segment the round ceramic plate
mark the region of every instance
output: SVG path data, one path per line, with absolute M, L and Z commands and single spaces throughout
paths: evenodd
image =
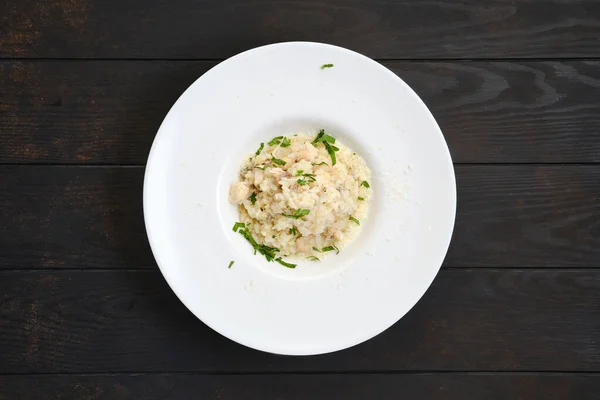
M 384 331 L 409 311 L 429 287 L 441 265 L 449 245 L 455 217 L 456 193 L 452 161 L 441 131 L 424 103 L 399 77 L 373 60 L 354 52 L 330 45 L 295 41 L 256 48 L 226 60 L 203 75 L 179 98 L 162 123 L 151 150 L 144 180 L 144 214 L 149 241 L 161 271 L 176 295 L 200 320 L 224 336 L 249 347 L 278 354 L 305 355 L 330 352 L 356 345 Z M 240 163 L 262 143 L 276 136 L 297 133 L 316 134 L 321 128 L 364 157 L 373 174 L 370 211 L 357 238 L 338 255 L 327 256 L 321 263 L 305 261 L 292 270 L 254 254 L 252 247 L 231 228 L 238 219 L 237 209 L 228 203 L 228 186 L 237 180 Z

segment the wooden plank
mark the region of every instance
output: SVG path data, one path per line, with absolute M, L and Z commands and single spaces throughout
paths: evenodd
M 157 271 L 0 271 L 0 374 L 19 373 L 176 372 L 245 372 L 426 371 L 600 371 L 600 270 L 480 270 L 448 269 L 441 271 L 427 293 L 409 314 L 391 328 L 373 340 L 342 352 L 314 357 L 282 357 L 247 349 L 221 336 L 204 325 L 186 310 L 173 294 Z
M 393 58 L 562 57 L 596 57 L 600 55 L 600 2 L 593 0 L 566 1 L 556 0 L 496 0 L 487 2 L 440 0 L 432 2 L 370 0 L 285 1 L 267 0 L 211 0 L 199 2 L 191 0 L 113 1 L 89 0 L 60 0 L 49 2 L 42 0 L 7 0 L 0 5 L 0 57 L 85 57 L 136 58 L 223 58 L 256 46 L 279 41 L 302 40 L 329 42 L 354 49 L 374 57 Z
M 0 101 L 0 163 L 144 164 L 155 134 L 164 116 L 185 88 L 215 64 L 210 62 L 78 61 L 2 61 L 0 65 L 0 86 L 3 90 Z M 507 163 L 550 162 L 555 163 L 600 162 L 600 104 L 597 99 L 600 88 L 600 61 L 576 62 L 389 62 L 385 64 L 412 86 L 430 107 L 445 135 L 456 163 Z
M 138 167 L 74 167 L 2 166 L 0 172 L 0 269 L 57 268 L 154 268 L 155 264 L 146 239 L 142 213 L 142 191 L 143 169 Z M 600 251 L 600 166 L 563 165 L 559 166 L 482 166 L 456 166 L 458 186 L 458 213 L 453 239 L 445 265 L 460 267 L 571 267 L 578 268 L 599 267 Z
M 516 375 L 466 374 L 374 374 L 346 375 L 330 374 L 322 375 L 312 374 L 290 375 L 211 375 L 179 374 L 140 374 L 128 375 L 4 376 L 0 376 L 0 400 L 90 399 L 99 400 L 132 400 L 141 399 L 150 400 L 207 399 L 232 400 L 245 399 L 249 400 L 278 399 L 284 400 L 303 399 L 324 400 L 339 399 L 414 399 L 447 400 L 482 399 L 491 400 L 524 399 L 567 400 L 595 400 L 600 389 L 600 376 L 591 374 L 520 374 Z

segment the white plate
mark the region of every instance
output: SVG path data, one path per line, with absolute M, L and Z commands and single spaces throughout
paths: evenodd
M 294 42 L 260 47 L 232 57 L 210 70 L 189 87 L 169 112 L 159 130 L 150 153 L 144 181 L 144 213 L 148 237 L 160 270 L 179 299 L 203 322 L 221 334 L 248 347 L 279 354 L 304 355 L 330 352 L 356 345 L 384 331 L 406 314 L 426 291 L 440 267 L 450 242 L 455 216 L 456 192 L 452 162 L 442 133 L 426 106 L 400 78 L 378 63 L 355 52 L 325 44 Z M 227 202 L 228 185 L 236 180 L 242 158 L 273 137 L 288 133 L 316 133 L 322 128 L 364 157 L 373 173 L 370 213 L 358 238 L 337 256 L 331 255 L 322 263 L 305 262 L 292 270 L 254 255 L 248 243 L 231 229 L 237 219 L 237 210 Z M 334 68 L 320 69 L 326 63 L 334 63 Z M 236 263 L 228 270 L 230 260 Z

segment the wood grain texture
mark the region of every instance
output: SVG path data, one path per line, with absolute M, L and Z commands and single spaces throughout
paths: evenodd
M 168 110 L 188 85 L 215 64 L 206 62 L 89 61 L 85 62 L 31 61 L 24 62 L 0 61 L 0 87 L 4 88 L 0 100 L 0 163 L 141 164 L 145 163 L 154 135 Z M 600 92 L 600 62 L 585 61 L 581 62 L 395 62 L 384 63 L 410 84 L 429 106 L 444 132 L 456 163 L 600 162 L 600 104 L 597 100 Z
M 146 238 L 142 214 L 142 191 L 143 169 L 138 167 L 72 167 L 0 166 L 0 269 L 57 268 L 153 268 L 155 264 Z M 600 166 L 542 166 L 522 165 L 518 166 L 457 166 L 458 211 L 453 240 L 444 266 L 469 267 L 570 267 L 581 268 L 600 267 Z
M 402 0 L 329 0 L 325 1 L 223 0 L 156 0 L 146 1 L 60 0 L 49 2 L 42 0 L 9 0 L 0 4 L 0 57 L 201 58 L 223 58 L 256 46 L 279 41 L 302 40 L 329 42 L 351 48 L 373 57 L 386 58 L 423 58 L 534 57 L 596 57 L 600 55 L 600 3 L 595 0 L 494 0 L 483 3 L 473 0 L 464 1 L 440 0 L 425 2 Z
M 180 400 L 192 398 L 202 400 L 261 400 L 266 399 L 289 400 L 323 400 L 340 399 L 353 400 L 376 399 L 381 400 L 394 399 L 462 400 L 466 399 L 511 400 L 519 399 L 526 400 L 595 400 L 600 389 L 600 376 L 593 374 L 572 375 L 568 374 L 525 374 L 509 375 L 471 374 L 384 374 L 342 375 L 332 374 L 322 375 L 312 374 L 290 375 L 216 375 L 174 374 L 137 374 L 133 375 L 51 376 L 0 376 L 0 400 L 48 400 L 52 399 L 97 400 Z
M 310 357 L 284 357 L 254 351 L 230 341 L 208 328 L 187 311 L 173 294 L 157 271 L 0 271 L 0 373 L 86 373 L 109 372 L 245 372 L 424 371 L 600 371 L 600 270 L 454 270 L 441 271 L 424 297 L 403 319 L 381 335 L 359 346 L 333 354 Z

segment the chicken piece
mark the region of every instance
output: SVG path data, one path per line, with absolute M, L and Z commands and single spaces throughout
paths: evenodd
M 248 197 L 249 189 L 247 185 L 241 182 L 230 185 L 229 196 L 229 202 L 233 204 L 240 204 Z

